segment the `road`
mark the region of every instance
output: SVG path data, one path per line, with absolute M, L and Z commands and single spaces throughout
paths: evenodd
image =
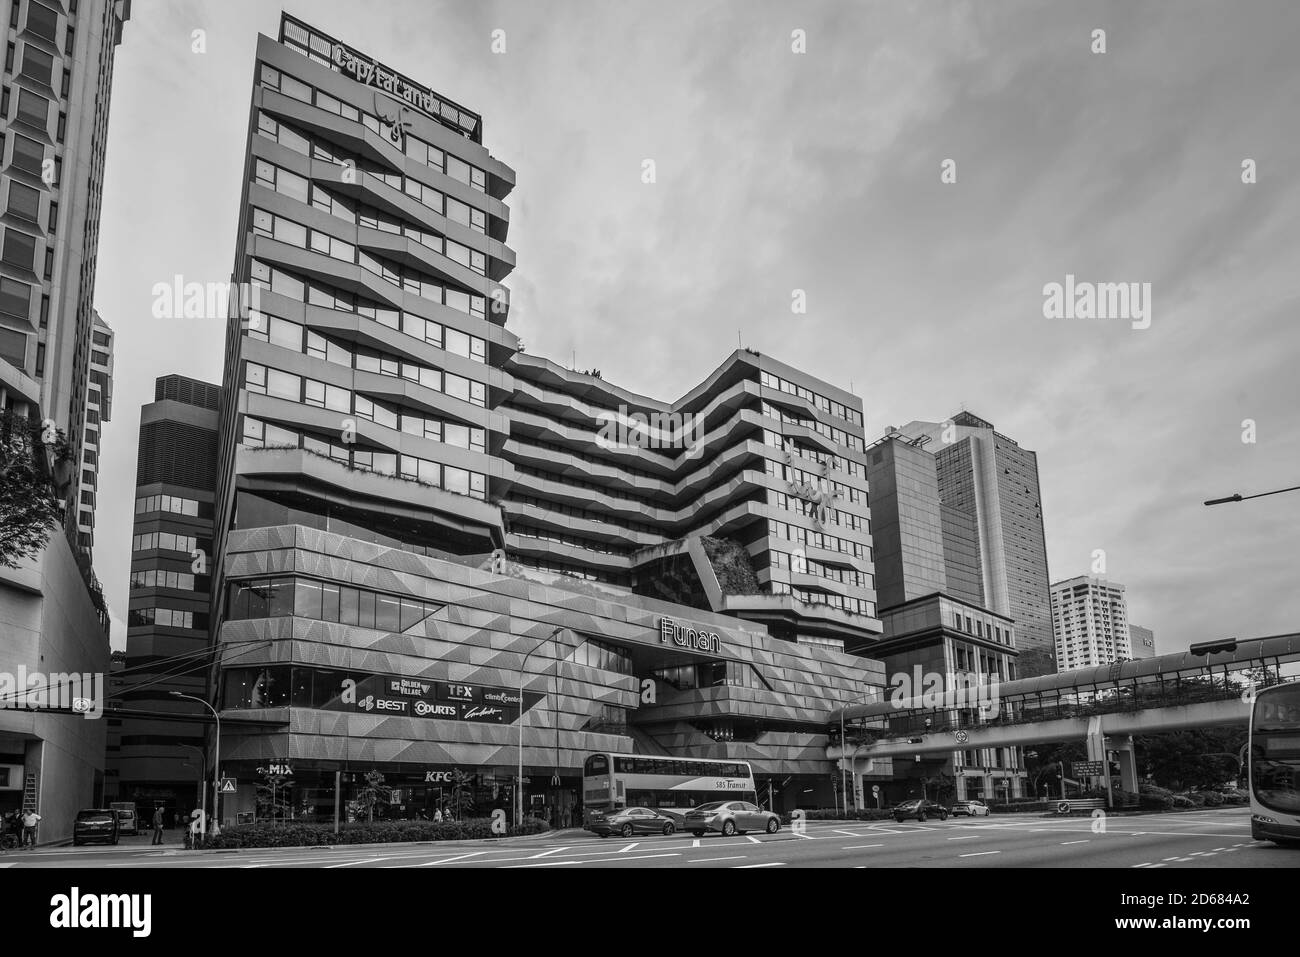
M 1248 810 L 1235 808 L 1104 819 L 1002 816 L 921 824 L 809 822 L 801 835 L 784 828 L 775 835 L 707 836 L 698 839 L 686 834 L 601 839 L 584 832 L 572 831 L 496 843 L 481 841 L 428 844 L 325 848 L 248 849 L 236 852 L 192 852 L 137 843 L 115 847 L 57 848 L 11 852 L 0 857 L 0 869 L 33 867 L 120 868 L 272 868 L 276 867 L 381 868 L 446 867 L 466 868 L 665 867 L 938 867 L 955 868 L 1020 867 L 1116 867 L 1137 868 L 1300 867 L 1300 852 L 1250 840 Z

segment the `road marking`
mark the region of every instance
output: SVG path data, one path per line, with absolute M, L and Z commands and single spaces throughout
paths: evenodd
M 510 865 L 508 869 L 531 867 L 557 866 L 588 863 L 611 862 L 648 859 L 680 856 L 678 852 L 646 855 L 637 855 L 629 857 L 618 857 L 598 858 L 590 860 L 543 861 L 535 864 L 518 864 Z
M 845 830 L 839 829 L 835 829 L 834 833 L 852 837 L 860 837 L 866 835 L 856 832 L 850 832 Z
M 621 849 L 618 853 L 626 853 L 632 850 L 638 846 L 640 842 L 634 842 Z
M 738 865 L 737 869 L 768 867 L 779 866 L 785 866 L 785 862 L 770 862 L 768 863 L 764 863 L 749 865 Z
M 872 844 L 868 845 L 845 846 L 840 849 L 842 850 L 850 850 L 861 849 L 876 848 L 886 846 L 883 844 Z
M 1153 866 L 1152 862 L 1145 862 L 1131 866 L 1134 868 L 1144 868 Z
M 753 843 L 759 844 L 763 843 L 760 839 L 754 836 L 747 836 L 747 840 Z
M 1002 853 L 998 850 L 992 850 L 994 851 L 976 852 L 959 855 L 959 857 L 963 858 L 989 855 Z
M 1215 853 L 1216 852 L 1223 852 L 1227 850 L 1227 848 L 1225 847 L 1218 847 L 1213 849 Z
M 477 852 L 472 852 L 451 857 L 422 863 L 412 866 L 422 867 L 426 867 L 444 864 L 476 856 L 480 856 L 485 852 L 479 851 Z
M 1164 862 L 1168 862 L 1178 860 L 1179 858 L 1175 856 L 1176 857 L 1170 857 L 1163 859 Z
M 973 839 L 979 839 L 982 835 L 968 835 L 964 836 L 949 837 L 948 840 L 951 841 L 955 841 Z
M 695 838 L 692 843 L 692 849 L 698 849 L 701 845 L 701 838 Z
M 365 863 L 371 863 L 390 859 L 387 857 L 377 857 L 375 858 L 367 858 L 340 863 L 336 864 L 326 865 L 326 869 L 340 868 Z
M 1156 863 L 1151 865 L 1151 869 L 1159 868 L 1168 866 L 1164 863 Z
M 689 859 L 684 863 L 693 863 L 731 860 L 738 859 L 745 859 L 745 855 L 738 855 L 734 856 L 729 856 L 698 859 Z
M 1088 843 L 1090 841 L 1088 839 L 1079 840 L 1066 842 L 1061 842 L 1061 846 L 1066 846 L 1076 844 Z
M 1173 859 L 1178 862 L 1187 862 L 1193 860 L 1193 858 L 1189 856 L 1190 857 L 1182 857 Z
M 568 849 L 567 847 L 556 847 L 531 856 L 532 859 L 542 858 Z

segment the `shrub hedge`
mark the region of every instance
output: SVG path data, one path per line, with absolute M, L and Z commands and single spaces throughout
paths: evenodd
M 209 839 L 204 847 L 215 849 L 324 846 L 336 845 L 489 839 L 493 837 L 490 817 L 451 822 L 403 821 L 358 822 L 341 825 L 339 833 L 335 835 L 332 824 L 266 822 L 225 828 L 219 836 Z M 550 830 L 549 823 L 529 817 L 519 829 L 510 824 L 506 827 L 508 836 L 542 833 Z

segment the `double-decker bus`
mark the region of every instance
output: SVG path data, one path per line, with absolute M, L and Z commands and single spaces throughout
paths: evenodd
M 746 800 L 757 804 L 755 783 L 750 765 L 744 761 L 665 757 L 609 753 L 592 754 L 585 760 L 583 787 L 584 811 L 610 812 L 626 807 L 652 807 L 680 820 L 691 807 L 718 800 Z
M 1249 779 L 1252 837 L 1257 840 L 1269 840 L 1280 845 L 1300 847 L 1300 683 L 1293 683 L 1259 691 L 1253 703 L 1249 731 Z

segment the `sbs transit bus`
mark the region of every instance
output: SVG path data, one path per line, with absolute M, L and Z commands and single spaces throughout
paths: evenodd
M 751 766 L 745 761 L 665 757 L 602 752 L 590 755 L 584 763 L 583 786 L 584 811 L 612 812 L 625 807 L 644 807 L 656 809 L 674 818 L 679 825 L 688 810 L 701 804 L 721 800 L 745 800 L 758 803 Z
M 1249 760 L 1248 773 L 1252 839 L 1269 840 L 1280 845 L 1300 847 L 1300 681 L 1258 691 L 1252 705 L 1249 732 Z

